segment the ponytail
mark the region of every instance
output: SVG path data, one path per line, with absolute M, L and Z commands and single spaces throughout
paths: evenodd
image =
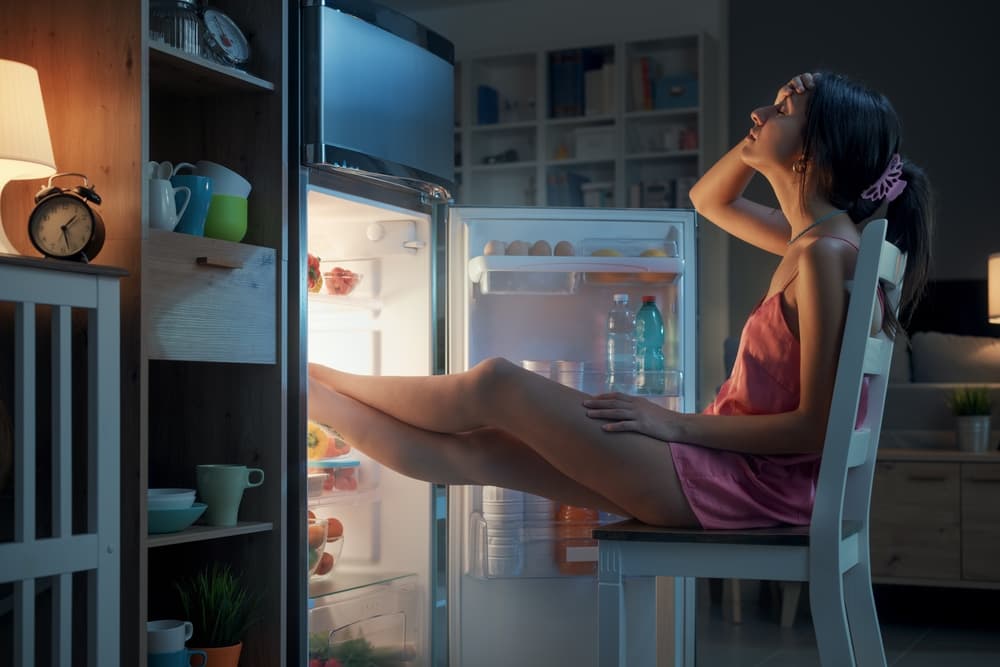
M 918 302 L 923 295 L 929 277 L 931 260 L 931 240 L 934 222 L 933 207 L 933 196 L 928 177 L 920 167 L 904 158 L 903 165 L 903 178 L 908 184 L 896 199 L 889 203 L 886 217 L 888 222 L 886 240 L 897 246 L 907 257 L 900 301 L 900 317 L 898 321 L 891 313 L 887 313 L 887 330 L 893 337 L 901 328 L 900 321 L 908 323 Z

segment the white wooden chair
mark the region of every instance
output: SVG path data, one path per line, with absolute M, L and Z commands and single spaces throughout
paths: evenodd
M 828 422 L 812 518 L 810 526 L 747 530 L 661 529 L 632 520 L 604 526 L 593 532 L 599 543 L 599 653 L 601 666 L 654 665 L 658 647 L 661 663 L 690 667 L 695 664 L 694 587 L 695 578 L 738 578 L 808 582 L 813 623 L 821 662 L 825 667 L 884 666 L 886 661 L 872 592 L 869 557 L 869 509 L 872 482 L 893 342 L 883 331 L 870 336 L 873 309 L 880 307 L 875 288 L 881 283 L 890 309 L 897 313 L 905 256 L 885 240 L 886 220 L 876 220 L 865 226 L 854 278 Z M 648 627 L 657 610 L 655 577 L 673 577 L 675 585 L 669 600 L 662 600 L 662 579 L 660 609 L 672 609 L 675 614 L 667 635 L 657 648 L 656 633 L 637 631 L 635 627 Z M 864 377 L 869 376 L 866 420 L 855 430 Z

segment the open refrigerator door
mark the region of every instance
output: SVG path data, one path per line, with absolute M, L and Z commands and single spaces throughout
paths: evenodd
M 432 485 L 399 475 L 363 454 L 336 432 L 336 424 L 322 425 L 310 419 L 306 436 L 308 512 L 318 523 L 315 539 L 310 526 L 310 565 L 308 626 L 310 659 L 322 664 L 429 665 L 429 582 L 431 566 Z M 427 375 L 432 373 L 430 215 L 313 184 L 308 188 L 306 218 L 309 259 L 308 360 L 352 373 L 374 375 Z M 325 542 L 319 539 L 325 527 Z
M 613 389 L 637 394 L 672 410 L 691 411 L 695 408 L 696 310 L 696 214 L 689 210 L 616 210 L 608 209 L 456 208 L 449 213 L 449 373 L 464 370 L 489 357 L 501 357 L 591 395 L 608 391 L 606 326 L 613 295 L 628 294 L 633 305 L 652 295 L 663 314 L 665 371 L 655 387 L 617 386 Z M 546 498 L 499 487 L 471 486 L 450 489 L 450 650 L 452 664 L 485 667 L 519 664 L 597 666 L 597 543 L 589 536 L 593 527 L 618 518 L 584 508 L 569 508 Z

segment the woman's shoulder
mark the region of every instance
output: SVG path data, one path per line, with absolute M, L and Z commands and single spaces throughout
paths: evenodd
M 842 280 L 851 275 L 857 258 L 859 239 L 853 239 L 846 235 L 823 235 L 816 237 L 803 247 L 798 257 L 798 269 L 800 274 L 812 274 L 822 279 Z

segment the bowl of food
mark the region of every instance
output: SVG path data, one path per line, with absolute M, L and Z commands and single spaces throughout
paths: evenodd
M 363 275 L 338 266 L 336 266 L 330 270 L 323 272 L 323 287 L 327 294 L 342 296 L 350 294 L 361 280 Z

